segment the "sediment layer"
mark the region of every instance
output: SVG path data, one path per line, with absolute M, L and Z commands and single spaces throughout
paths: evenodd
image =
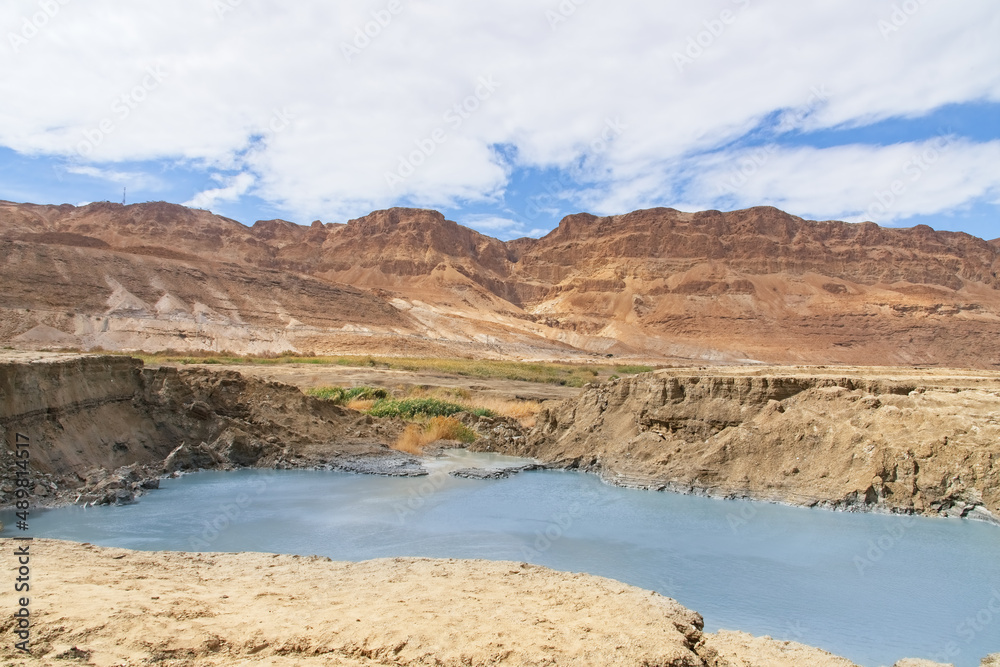
M 505 453 L 533 457 L 548 463 L 595 472 L 620 485 L 769 500 L 846 509 L 973 517 L 1000 523 L 1000 375 L 987 373 L 803 367 L 799 368 L 741 368 L 700 370 L 666 370 L 586 387 L 578 399 L 566 401 L 540 414 L 535 428 L 524 441 L 508 441 L 498 448 Z
M 34 354 L 8 353 L 0 357 L 0 435 L 7 444 L 0 453 L 0 507 L 13 502 L 15 469 L 12 451 L 16 432 L 29 437 L 34 502 L 42 504 L 127 502 L 154 485 L 162 474 L 204 468 L 266 467 L 271 468 L 342 466 L 373 472 L 406 474 L 408 460 L 388 448 L 402 428 L 395 420 L 377 420 L 306 395 L 293 386 L 246 377 L 232 371 L 214 372 L 203 369 L 145 368 L 140 360 L 121 356 Z
M 1000 365 L 1000 244 L 960 233 L 940 232 L 923 225 L 908 229 L 879 228 L 876 224 L 808 221 L 770 207 L 689 213 L 663 207 L 607 217 L 573 214 L 543 238 L 502 242 L 460 225 L 431 210 L 399 208 L 375 212 L 343 224 L 315 222 L 309 227 L 278 220 L 260 221 L 250 227 L 205 211 L 159 202 L 123 206 L 104 202 L 79 207 L 0 203 L 0 341 L 21 349 L 206 350 L 258 354 L 284 351 L 580 360 L 600 355 L 697 363 L 815 363 L 968 366 L 996 370 Z

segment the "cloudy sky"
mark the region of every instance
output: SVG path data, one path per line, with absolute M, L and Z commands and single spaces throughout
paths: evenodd
M 280 3 L 272 0 L 9 0 L 0 6 L 0 199 L 46 203 L 120 201 L 164 200 L 205 208 L 249 224 L 258 219 L 340 222 L 395 204 L 437 208 L 450 218 L 500 238 L 545 234 L 567 213 L 615 214 L 652 206 L 726 210 L 768 204 L 811 219 L 869 220 L 898 227 L 919 224 L 1000 238 L 1000 7 L 996 0 L 720 0 L 688 2 L 677 0 L 390 0 Z

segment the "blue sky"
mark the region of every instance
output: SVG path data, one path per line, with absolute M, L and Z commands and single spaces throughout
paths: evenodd
M 937 0 L 814 2 L 727 0 L 693 3 L 668 1 L 516 0 L 485 5 L 453 1 L 382 0 L 342 3 L 233 0 L 116 3 L 109 0 L 15 0 L 0 7 L 0 97 L 0 199 L 46 203 L 122 201 L 164 200 L 212 210 L 245 223 L 277 217 L 299 222 L 342 222 L 380 208 L 403 205 L 437 208 L 454 220 L 503 239 L 547 233 L 568 213 L 615 214 L 657 205 L 692 210 L 772 205 L 810 219 L 870 220 L 893 227 L 920 224 L 996 239 L 1000 231 L 1000 4 L 981 0 L 947 4 Z

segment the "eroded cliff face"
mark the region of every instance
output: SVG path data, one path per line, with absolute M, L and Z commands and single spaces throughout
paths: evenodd
M 666 370 L 586 387 L 579 398 L 542 412 L 527 438 L 511 420 L 477 420 L 473 426 L 482 436 L 477 448 L 537 458 L 554 465 L 592 471 L 617 484 L 861 510 L 911 512 L 996 520 L 1000 515 L 1000 376 L 990 373 L 910 371 L 889 375 L 888 369 L 736 368 L 725 370 Z M 116 356 L 34 354 L 0 355 L 0 434 L 7 444 L 0 453 L 0 507 L 13 501 L 15 469 L 12 451 L 16 432 L 29 436 L 36 502 L 126 502 L 165 472 L 196 468 L 347 466 L 385 460 L 388 467 L 373 471 L 394 474 L 418 474 L 388 448 L 402 428 L 396 421 L 375 419 L 305 395 L 293 386 L 246 377 L 232 371 L 144 367 L 139 360 Z
M 544 461 L 596 472 L 616 484 L 853 509 L 965 516 L 996 521 L 1000 514 L 1000 379 L 994 375 L 886 375 L 886 370 L 859 369 L 846 377 L 842 370 L 804 369 L 735 369 L 727 371 L 663 371 L 588 387 L 579 398 L 542 413 L 527 441 L 507 443 L 507 453 L 538 457 Z
M 328 465 L 358 458 L 391 456 L 387 446 L 398 434 L 400 426 L 389 420 L 376 420 L 306 395 L 293 386 L 246 377 L 234 372 L 213 372 L 202 369 L 144 368 L 141 360 L 118 356 L 33 354 L 0 354 L 0 435 L 6 444 L 0 452 L 0 507 L 13 501 L 15 469 L 12 451 L 17 432 L 29 437 L 34 501 L 44 503 L 77 499 L 81 502 L 127 501 L 159 475 L 176 470 L 248 466 L 277 467 Z
M 902 230 L 832 221 L 808 221 L 770 207 L 689 213 L 661 207 L 608 217 L 573 214 L 543 238 L 501 242 L 449 220 L 436 211 L 406 208 L 378 211 L 343 224 L 315 222 L 307 226 L 271 219 L 249 227 L 213 214 L 166 203 L 41 206 L 0 201 L 0 339 L 24 349 L 227 350 L 253 354 L 284 351 L 347 352 L 567 359 L 592 354 L 728 362 L 879 364 L 999 368 L 1000 359 L 1000 245 L 960 233 L 935 231 L 925 225 Z

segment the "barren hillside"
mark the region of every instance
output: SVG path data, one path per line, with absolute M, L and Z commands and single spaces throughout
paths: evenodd
M 607 480 L 620 485 L 779 501 L 812 506 L 981 518 L 996 523 L 1000 520 L 1000 378 L 994 373 L 866 368 L 783 368 L 734 367 L 714 370 L 664 370 L 587 386 L 578 398 L 566 400 L 541 413 L 529 437 L 517 442 L 483 442 L 481 447 L 601 474 Z
M 353 351 L 533 358 L 581 358 L 604 353 L 666 361 L 943 365 L 994 368 L 1000 366 L 1000 243 L 928 228 L 886 229 L 870 223 L 812 222 L 766 207 L 730 212 L 683 213 L 672 209 L 650 209 L 613 217 L 569 216 L 544 238 L 500 242 L 423 209 L 390 209 L 341 224 L 314 222 L 307 227 L 280 220 L 260 221 L 249 227 L 211 213 L 164 203 L 121 205 L 101 202 L 83 207 L 0 203 L 0 240 L 3 262 L 0 339 L 19 347 L 67 347 L 119 349 L 228 349 L 240 352 Z

